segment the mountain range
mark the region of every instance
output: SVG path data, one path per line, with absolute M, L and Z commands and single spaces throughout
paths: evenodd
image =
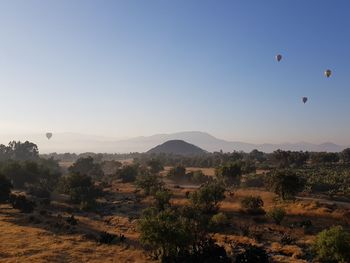
M 136 137 L 129 139 L 119 140 L 112 138 L 74 133 L 53 133 L 53 137 L 49 140 L 46 138 L 45 133 L 41 134 L 15 135 L 0 135 L 0 144 L 6 144 L 11 140 L 28 140 L 37 144 L 41 153 L 58 152 L 58 153 L 71 152 L 81 153 L 86 152 L 126 153 L 133 152 L 145 152 L 154 147 L 170 140 L 182 140 L 195 145 L 209 152 L 217 151 L 221 150 L 225 152 L 240 151 L 249 152 L 255 149 L 266 152 L 272 152 L 278 149 L 297 151 L 319 151 L 338 152 L 348 147 L 328 142 L 320 144 L 314 144 L 305 142 L 295 143 L 273 144 L 255 144 L 236 141 L 230 141 L 219 139 L 205 132 L 193 131 L 188 132 L 183 132 L 167 134 L 160 134 L 149 136 Z

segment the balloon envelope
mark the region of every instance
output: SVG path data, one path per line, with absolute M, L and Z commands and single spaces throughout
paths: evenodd
M 275 57 L 278 62 L 280 62 L 282 58 L 282 55 L 281 54 L 277 54 L 279 55 L 275 55 L 277 56 Z
M 308 98 L 307 97 L 303 97 L 302 100 L 304 104 L 307 102 Z
M 46 136 L 49 140 L 51 138 L 53 134 L 51 132 L 47 132 L 49 133 L 46 133 Z
M 332 71 L 328 69 L 329 70 L 324 71 L 326 72 L 324 73 L 327 78 L 328 78 L 332 75 Z

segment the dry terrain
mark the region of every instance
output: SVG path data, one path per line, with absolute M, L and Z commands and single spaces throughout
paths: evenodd
M 116 182 L 106 189 L 107 194 L 104 198 L 99 200 L 101 207 L 96 213 L 81 212 L 76 208 L 66 203 L 63 196 L 55 196 L 51 206 L 38 206 L 33 214 L 22 214 L 8 205 L 4 204 L 0 206 L 0 262 L 152 262 L 138 241 L 137 220 L 142 210 L 152 203 L 151 197 L 144 198 L 137 192 L 132 184 L 124 184 Z M 215 234 L 215 238 L 230 251 L 234 248 L 233 244 L 242 243 L 251 243 L 263 246 L 276 262 L 307 262 L 308 248 L 319 231 L 330 226 L 340 224 L 348 228 L 350 221 L 350 209 L 338 204 L 322 203 L 311 200 L 302 200 L 280 203 L 274 194 L 261 189 L 238 189 L 234 193 L 226 192 L 226 198 L 221 204 L 221 211 L 225 212 L 229 219 L 229 224 L 221 229 Z M 243 197 L 250 195 L 260 195 L 264 202 L 264 209 L 267 211 L 276 206 L 283 206 L 288 214 L 282 225 L 277 225 L 264 215 L 250 215 L 241 210 L 240 201 Z M 96 239 L 101 231 L 125 235 L 126 241 L 113 245 L 99 244 Z M 169 185 L 174 194 L 171 204 L 180 206 L 187 202 L 186 193 L 196 189 Z M 291 225 L 306 219 L 312 220 L 312 227 L 307 230 Z M 289 245 L 281 245 L 282 234 L 288 234 L 293 240 Z M 73 226 L 67 223 L 67 219 L 73 214 L 78 220 L 78 224 Z M 208 175 L 213 175 L 213 169 L 202 169 Z M 199 168 L 187 168 L 190 170 Z

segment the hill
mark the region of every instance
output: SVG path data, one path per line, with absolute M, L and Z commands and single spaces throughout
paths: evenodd
M 153 148 L 148 151 L 147 153 L 160 153 L 184 155 L 198 155 L 206 153 L 204 150 L 192 144 L 186 142 L 182 140 L 169 140 L 164 143 Z
M 332 143 L 314 144 L 306 142 L 275 144 L 255 144 L 236 141 L 229 141 L 217 138 L 205 132 L 193 131 L 182 132 L 167 134 L 158 134 L 150 136 L 144 136 L 131 138 L 122 140 L 111 137 L 96 136 L 83 134 L 71 133 L 54 133 L 50 140 L 47 139 L 44 132 L 40 134 L 4 135 L 0 134 L 0 143 L 6 144 L 11 140 L 19 140 L 23 141 L 28 140 L 37 144 L 41 153 L 57 152 L 59 153 L 72 152 L 80 153 L 87 152 L 126 153 L 131 152 L 144 152 L 153 147 L 170 140 L 182 140 L 195 145 L 205 150 L 210 152 L 223 150 L 225 152 L 240 151 L 249 152 L 255 149 L 266 152 L 272 152 L 278 149 L 297 151 L 317 151 L 338 152 L 350 146 L 340 145 Z

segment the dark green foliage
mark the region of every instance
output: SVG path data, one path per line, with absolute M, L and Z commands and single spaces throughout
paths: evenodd
M 242 172 L 242 163 L 240 162 L 235 162 L 233 163 L 229 163 L 221 166 L 216 169 L 216 176 L 220 179 L 222 179 L 225 183 L 230 185 L 234 185 L 238 186 L 240 183 Z
M 258 174 L 252 173 L 254 174 L 249 174 L 244 177 L 244 181 L 242 185 L 244 187 L 264 187 L 265 183 L 265 175 L 263 174 Z
M 286 151 L 281 150 L 277 150 L 272 153 L 271 158 L 274 164 L 279 168 L 297 167 L 301 167 L 306 164 L 306 160 L 307 161 L 309 157 L 309 153 L 307 152 Z
M 295 242 L 295 238 L 291 237 L 289 234 L 285 233 L 284 233 L 281 238 L 280 243 L 283 245 L 290 245 L 294 243 Z
M 39 159 L 35 161 L 17 161 L 9 160 L 5 162 L 0 163 L 0 171 L 7 177 L 12 181 L 15 188 L 24 189 L 28 185 L 34 185 L 43 189 L 50 192 L 57 186 L 57 183 L 61 175 L 60 170 L 56 161 L 50 160 Z
M 137 176 L 139 172 L 139 167 L 136 165 L 128 165 L 123 167 L 117 171 L 117 177 L 121 179 L 124 183 L 130 182 L 134 182 L 135 181 Z
M 122 235 L 117 236 L 117 235 L 106 232 L 101 232 L 99 235 L 98 242 L 104 244 L 115 244 L 120 242 L 124 242 L 125 241 L 125 237 L 126 236 Z
M 246 209 L 248 213 L 263 213 L 262 206 L 263 208 L 264 203 L 261 197 L 259 196 L 246 196 L 248 197 L 244 197 L 241 201 L 241 204 L 242 208 Z
M 293 171 L 289 170 L 276 170 L 266 175 L 266 183 L 267 189 L 270 189 L 277 194 L 284 200 L 291 198 L 295 198 L 293 197 L 299 192 L 303 190 L 305 185 L 305 180 L 301 177 L 296 175 Z
M 342 162 L 346 163 L 350 163 L 350 148 L 347 148 L 343 150 L 340 154 L 340 158 Z
M 338 153 L 326 152 L 318 152 L 316 153 L 312 153 L 310 157 L 312 163 L 315 164 L 326 164 L 335 163 L 339 162 L 339 155 Z
M 162 188 L 157 191 L 154 196 L 155 200 L 155 207 L 159 210 L 164 210 L 169 207 L 170 207 L 170 200 L 172 196 L 172 194 L 170 190 Z
M 314 251 L 316 252 L 318 259 L 322 262 L 332 263 L 341 262 L 350 262 L 350 234 L 344 230 L 341 226 L 335 226 L 323 231 L 319 233 L 316 239 L 314 246 Z
M 286 215 L 286 212 L 284 208 L 278 207 L 276 207 L 274 208 L 268 212 L 268 216 L 272 218 L 277 225 L 280 225 Z
M 0 174 L 0 203 L 3 202 L 5 202 L 9 200 L 10 195 L 12 187 L 13 187 L 11 183 L 7 178 L 7 177 L 2 174 Z
M 72 215 L 66 219 L 66 222 L 71 225 L 77 225 L 78 224 L 78 220 L 73 216 L 75 215 Z
M 269 261 L 269 257 L 266 251 L 262 248 L 255 246 L 248 244 L 250 245 L 245 245 L 242 252 L 238 253 L 236 257 L 235 258 L 235 262 L 238 263 L 268 263 Z
M 0 147 L 0 160 L 6 161 L 9 160 L 25 161 L 26 160 L 36 160 L 39 158 L 39 154 L 37 145 L 28 141 L 23 142 L 17 141 L 19 142 L 13 141 L 6 146 L 1 144 Z
M 30 213 L 34 210 L 35 204 L 35 203 L 29 200 L 23 195 L 10 195 L 10 203 L 12 204 L 13 208 L 18 209 L 23 213 Z
M 181 215 L 174 210 L 168 209 L 158 212 L 158 210 L 154 208 L 149 208 L 144 211 L 140 221 L 139 219 L 140 239 L 141 243 L 150 247 L 156 256 L 161 256 L 165 258 L 177 256 L 181 251 L 185 251 L 190 245 L 194 241 L 190 227 Z
M 184 263 L 182 262 L 191 263 L 199 263 L 197 262 L 204 263 L 229 263 L 233 261 L 228 257 L 224 247 L 220 246 L 216 244 L 214 239 L 210 238 L 205 238 L 197 243 L 194 247 L 177 255 L 173 255 L 167 256 L 162 258 L 162 262 L 170 263 Z
M 93 157 L 89 156 L 85 158 L 80 158 L 68 169 L 70 173 L 80 174 L 83 175 L 88 176 L 96 180 L 101 180 L 104 175 L 103 170 L 102 172 L 101 164 L 97 163 L 95 163 Z
M 185 176 L 186 172 L 186 168 L 183 166 L 176 166 L 172 168 L 171 168 L 167 175 L 169 179 L 177 180 L 181 179 Z
M 69 195 L 72 202 L 78 204 L 88 207 L 94 205 L 95 199 L 101 195 L 101 191 L 96 187 L 94 185 L 90 177 L 79 174 L 71 174 L 61 178 L 59 189 L 62 193 Z
M 160 172 L 160 171 L 164 170 L 164 168 L 162 164 L 159 160 L 155 159 L 152 159 L 148 161 L 147 164 L 149 167 L 151 173 L 155 173 L 155 174 Z
M 208 214 L 212 214 L 218 211 L 218 203 L 224 199 L 225 197 L 224 193 L 225 189 L 222 183 L 215 181 L 204 184 L 198 190 L 190 194 L 190 199 L 192 206 L 196 207 L 197 208 L 204 213 Z
M 143 190 L 146 195 L 150 195 L 150 194 L 154 195 L 158 190 L 162 188 L 163 184 L 160 179 L 159 175 L 152 173 L 151 173 L 147 170 L 143 170 L 145 171 L 141 171 L 140 173 L 136 178 L 135 184 L 137 187 L 138 188 Z

